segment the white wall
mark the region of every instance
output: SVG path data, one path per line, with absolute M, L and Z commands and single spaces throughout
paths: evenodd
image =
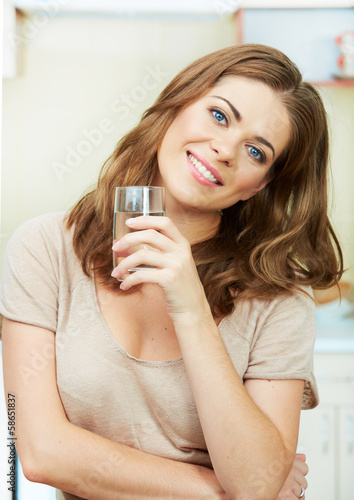
M 231 20 L 186 20 L 130 19 L 99 17 L 69 17 L 57 15 L 48 19 L 42 28 L 37 27 L 32 17 L 22 20 L 22 34 L 12 38 L 19 54 L 18 77 L 3 82 L 2 217 L 2 251 L 9 236 L 22 221 L 41 213 L 68 209 L 89 185 L 95 182 L 102 164 L 112 151 L 118 139 L 138 121 L 143 111 L 150 105 L 173 76 L 188 63 L 202 55 L 234 43 L 236 36 Z M 101 127 L 105 130 L 101 139 L 93 134 L 96 145 L 89 151 L 82 142 L 87 134 Z M 69 164 L 75 167 L 60 174 L 58 164 Z M 79 156 L 67 158 L 68 151 L 79 151 Z M 122 103 L 125 98 L 129 104 Z
M 23 18 L 18 36 L 4 31 L 18 52 L 18 77 L 3 81 L 2 186 L 2 216 L 0 266 L 4 248 L 9 236 L 22 221 L 41 213 L 67 209 L 76 201 L 86 188 L 95 182 L 101 166 L 112 151 L 119 138 L 137 122 L 142 113 L 177 72 L 199 56 L 236 42 L 236 29 L 231 17 L 209 19 L 196 17 L 173 19 L 68 16 L 63 14 L 35 16 Z M 354 129 L 354 88 L 338 89 L 325 88 L 323 92 L 330 118 L 333 140 L 332 158 L 334 181 L 334 200 L 333 219 L 343 245 L 346 266 L 354 266 L 354 158 L 351 152 L 351 145 Z M 87 133 L 96 144 L 87 150 Z M 347 277 L 354 283 L 354 271 L 350 270 Z M 98 135 L 93 132 L 100 128 L 105 131 Z
M 354 284 L 354 156 L 351 151 L 354 137 L 354 87 L 350 88 L 328 88 L 322 89 L 322 95 L 325 103 L 330 124 L 331 142 L 331 166 L 332 176 L 331 219 L 341 243 L 344 256 L 345 267 L 349 270 L 344 274 L 344 278 Z
M 121 136 L 137 122 L 142 112 L 148 107 L 171 78 L 188 63 L 202 55 L 234 43 L 236 39 L 235 26 L 230 18 L 203 20 L 193 19 L 187 20 L 129 19 L 102 17 L 70 17 L 58 15 L 42 19 L 41 28 L 32 16 L 22 19 L 22 30 L 17 37 L 11 28 L 5 26 L 5 36 L 9 36 L 18 54 L 17 77 L 3 81 L 3 123 L 1 180 L 2 192 L 0 265 L 5 244 L 13 231 L 23 221 L 41 213 L 68 209 L 89 185 L 95 182 L 101 166 Z M 352 143 L 354 135 L 354 89 L 326 89 L 322 91 L 328 110 L 333 138 L 332 161 L 334 184 L 333 219 L 343 245 L 346 266 L 354 266 L 354 157 L 352 153 Z M 86 155 L 84 148 L 85 133 L 98 143 Z M 70 160 L 76 165 L 59 172 L 59 164 L 66 166 Z M 354 282 L 354 274 L 352 269 L 347 276 Z M 102 138 L 93 132 L 100 127 Z M 0 413 L 4 416 L 4 407 L 0 406 Z M 6 437 L 0 436 L 2 443 Z

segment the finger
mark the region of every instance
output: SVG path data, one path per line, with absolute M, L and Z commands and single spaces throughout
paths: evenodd
M 138 247 L 145 244 L 158 250 L 162 252 L 170 252 L 174 249 L 176 244 L 169 238 L 157 231 L 153 229 L 149 229 L 145 230 L 141 230 L 128 233 L 122 237 L 119 241 L 115 242 L 112 248 L 114 251 L 121 252 L 126 252 L 129 248 L 134 247 Z
M 177 243 L 184 243 L 187 241 L 181 234 L 175 225 L 169 217 L 145 216 L 140 216 L 135 218 L 129 219 L 126 222 L 127 225 L 133 229 L 139 230 L 146 229 L 154 229 L 161 232 Z
M 308 474 L 309 470 L 307 463 L 300 459 L 299 459 L 296 457 L 293 464 L 293 467 L 297 470 L 303 475 L 305 476 Z
M 308 483 L 304 475 L 295 473 L 294 475 L 294 479 L 298 485 L 303 486 L 305 490 L 306 489 L 308 485 Z
M 302 500 L 305 499 L 305 495 L 300 497 L 303 491 L 303 488 L 304 488 L 305 491 L 307 486 L 305 487 L 302 488 L 302 485 L 297 484 L 295 489 L 293 489 L 293 491 L 296 496 L 296 498 L 301 498 Z
M 147 268 L 143 270 L 137 270 L 131 273 L 122 281 L 119 288 L 125 291 L 137 285 L 145 283 L 161 284 L 161 270 L 154 268 L 149 269 Z
M 115 240 L 112 248 L 113 252 L 113 257 L 127 257 L 131 252 L 130 253 L 129 248 L 127 248 L 123 251 L 124 250 L 120 250 L 119 252 L 114 249 L 115 244 L 120 240 Z M 117 247 L 118 249 L 118 244 Z
M 170 264 L 170 259 L 164 254 L 159 252 L 153 251 L 146 249 L 141 249 L 130 255 L 122 260 L 116 268 L 112 271 L 112 277 L 119 278 L 132 270 L 136 271 L 135 270 L 143 265 L 144 266 L 151 266 L 154 270 L 166 267 Z M 150 271 L 150 269 L 143 269 L 146 270 Z
M 303 460 L 301 461 L 306 462 L 306 455 L 302 453 L 296 453 L 295 457 L 298 459 Z

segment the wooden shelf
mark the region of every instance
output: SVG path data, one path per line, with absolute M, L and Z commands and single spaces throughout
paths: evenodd
M 352 79 L 336 79 L 324 81 L 311 81 L 310 83 L 314 85 L 324 87 L 345 88 L 353 88 L 354 86 L 354 78 Z

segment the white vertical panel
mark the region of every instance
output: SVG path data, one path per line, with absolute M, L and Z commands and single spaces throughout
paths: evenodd
M 2 68 L 3 78 L 13 78 L 17 75 L 16 52 L 16 48 L 12 42 L 11 44 L 11 39 L 13 39 L 16 34 L 16 15 L 15 8 L 9 0 L 3 0 L 3 61 Z
M 6 401 L 4 391 L 3 379 L 2 360 L 2 344 L 0 340 L 0 498 L 3 500 L 12 500 L 12 492 L 8 490 L 8 486 L 7 481 L 9 469 L 8 460 L 8 452 L 9 448 L 7 446 L 8 442 L 7 437 L 7 414 Z
M 300 430 L 299 439 L 299 451 L 306 454 L 309 473 L 307 477 L 308 483 L 308 488 L 306 492 L 306 497 L 310 500 L 337 500 L 335 476 L 336 472 L 336 446 L 337 448 L 335 433 L 335 409 L 330 407 L 324 408 L 319 407 L 313 410 L 306 410 L 301 412 Z
M 2 248 L 2 216 L 1 209 L 2 205 L 1 186 L 1 166 L 2 162 L 0 162 L 0 253 Z M 3 25 L 0 29 L 0 67 L 3 68 L 3 51 L 4 53 L 3 46 Z M 0 158 L 2 158 L 2 118 L 0 121 Z M 2 117 L 2 77 L 0 80 L 0 112 Z M 0 0 L 0 12 L 4 14 L 3 4 L 3 0 Z
M 339 474 L 340 500 L 353 500 L 354 496 L 354 406 L 351 408 L 344 408 L 340 410 L 340 443 Z

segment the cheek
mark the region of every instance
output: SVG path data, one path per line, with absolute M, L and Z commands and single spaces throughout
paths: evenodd
M 197 141 L 203 138 L 204 134 L 207 130 L 208 126 L 207 122 L 202 116 L 201 111 L 197 112 L 192 109 L 187 109 L 176 118 L 172 125 L 173 128 L 172 131 L 176 140 L 180 142 L 187 143 Z
M 235 188 L 244 189 L 248 189 L 254 187 L 260 183 L 261 183 L 264 178 L 266 174 L 264 170 L 259 167 L 255 167 L 254 165 L 250 165 L 248 161 L 245 161 L 243 166 L 239 164 L 239 169 L 235 173 L 234 178 L 234 182 Z

